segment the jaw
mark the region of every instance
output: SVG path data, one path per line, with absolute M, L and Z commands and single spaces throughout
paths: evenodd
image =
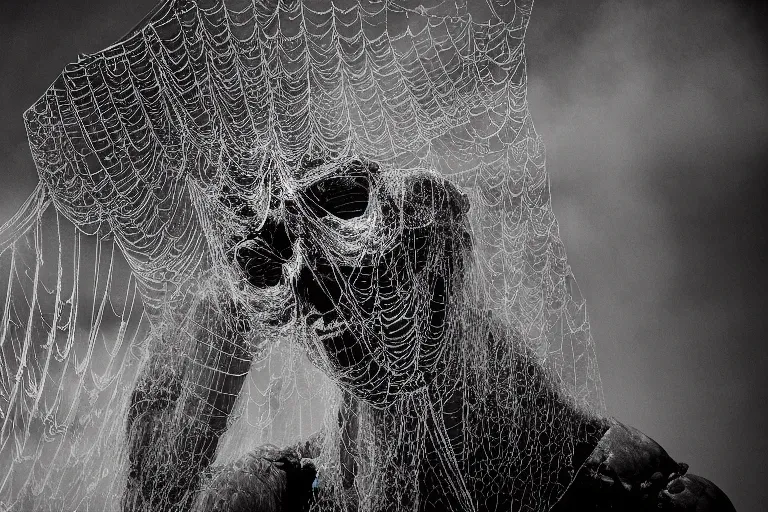
M 305 325 L 309 334 L 315 337 L 315 339 L 321 343 L 329 342 L 333 342 L 348 335 L 348 326 L 346 322 L 339 317 L 335 310 L 323 314 L 316 312 L 309 313 L 306 317 Z
M 384 347 L 375 335 L 376 328 L 370 319 L 367 324 L 364 318 L 352 323 L 334 308 L 322 314 L 315 309 L 304 315 L 305 339 L 310 357 L 325 373 L 358 399 L 376 407 L 385 407 L 425 387 L 427 381 L 415 366 L 412 371 L 392 372 L 389 365 L 385 362 Z

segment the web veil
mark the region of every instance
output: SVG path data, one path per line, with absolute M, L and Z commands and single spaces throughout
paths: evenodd
M 585 306 L 568 265 L 551 206 L 543 146 L 527 106 L 524 42 L 533 1 L 279 0 L 167 0 L 119 43 L 69 65 L 24 117 L 39 177 L 39 185 L 17 214 L 0 228 L 0 291 L 3 297 L 0 329 L 0 502 L 13 509 L 115 509 L 126 477 L 124 442 L 126 408 L 139 372 L 159 338 L 194 321 L 205 300 L 241 303 L 252 328 L 250 375 L 216 456 L 223 464 L 264 443 L 287 444 L 326 428 L 321 459 L 328 501 L 349 499 L 340 489 L 338 408 L 343 407 L 343 386 L 297 342 L 297 316 L 290 287 L 244 287 L 226 254 L 226 238 L 243 230 L 244 215 L 252 226 L 265 224 L 276 184 L 288 191 L 316 173 L 300 164 L 308 155 L 329 163 L 365 158 L 391 173 L 429 172 L 445 178 L 469 197 L 468 226 L 473 239 L 461 299 L 519 335 L 494 364 L 514 363 L 515 354 L 528 349 L 574 406 L 602 414 L 603 401 Z M 356 501 L 364 511 L 384 509 L 383 490 L 414 494 L 405 474 L 387 475 L 399 455 L 374 438 L 379 408 L 363 403 L 360 415 Z M 468 340 L 455 347 L 468 383 L 481 388 L 492 373 L 488 355 L 475 350 L 475 318 L 459 308 L 454 313 Z M 525 508 L 546 510 L 563 487 L 530 480 L 523 474 L 508 476 L 531 491 L 523 494 Z M 471 480 L 460 460 L 443 461 L 453 474 L 451 493 L 468 509 Z M 394 438 L 400 446 L 418 446 L 429 433 L 417 417 L 413 430 Z M 556 441 L 554 421 L 527 448 L 529 455 Z M 210 313 L 235 326 L 239 318 L 225 307 Z M 416 393 L 412 406 L 428 413 L 434 402 Z M 512 466 L 526 454 L 512 450 L 507 461 Z

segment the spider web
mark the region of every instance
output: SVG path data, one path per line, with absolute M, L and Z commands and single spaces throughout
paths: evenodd
M 488 387 L 490 374 L 503 375 L 528 350 L 552 377 L 553 385 L 577 407 L 600 414 L 604 407 L 585 305 L 568 265 L 551 206 L 544 151 L 527 106 L 524 43 L 533 1 L 391 0 L 275 1 L 227 0 L 167 0 L 119 43 L 69 65 L 25 115 L 31 151 L 39 174 L 39 185 L 16 215 L 0 228 L 0 354 L 0 503 L 13 510 L 115 509 L 125 483 L 125 416 L 141 368 L 148 363 L 154 343 L 170 332 L 190 329 L 204 296 L 245 304 L 244 314 L 253 325 L 251 371 L 216 457 L 221 465 L 264 443 L 285 444 L 305 438 L 322 427 L 328 432 L 320 455 L 326 503 L 351 500 L 340 484 L 338 411 L 344 403 L 340 380 L 306 353 L 306 343 L 296 343 L 298 320 L 288 287 L 244 287 L 226 254 L 225 239 L 243 230 L 244 215 L 251 226 L 266 223 L 276 180 L 289 191 L 313 176 L 300 163 L 308 154 L 333 163 L 361 157 L 404 176 L 426 170 L 444 177 L 470 198 L 468 222 L 473 244 L 461 296 L 466 309 L 455 309 L 449 332 L 465 336 L 456 351 L 467 387 Z M 389 412 L 364 400 L 359 411 L 356 496 L 362 511 L 387 508 L 384 499 L 418 494 L 408 476 L 419 467 L 418 456 L 404 464 L 394 445 L 419 449 L 431 435 L 452 478 L 448 485 L 463 509 L 473 510 L 472 489 L 488 467 L 468 474 L 466 455 L 450 455 L 444 430 L 424 427 L 447 405 L 418 392 Z M 516 509 L 548 509 L 564 487 L 512 469 L 504 478 L 527 490 Z M 529 427 L 545 434 L 493 463 L 513 468 L 558 440 L 556 419 Z M 496 337 L 509 340 L 496 359 L 474 348 L 489 333 L 468 309 L 485 311 L 500 320 Z M 398 416 L 420 409 L 409 433 L 386 429 Z M 514 403 L 514 392 L 504 399 L 496 383 L 497 409 Z M 211 310 L 223 323 L 237 324 L 236 314 Z M 472 438 L 465 445 L 476 448 L 503 440 Z M 569 465 L 568 454 L 553 458 L 551 470 Z M 466 419 L 488 413 L 479 406 Z

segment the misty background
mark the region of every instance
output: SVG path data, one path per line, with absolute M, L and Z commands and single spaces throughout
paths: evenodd
M 527 36 L 530 105 L 534 121 L 546 144 L 553 203 L 570 263 L 587 300 L 609 414 L 653 437 L 675 458 L 723 488 L 740 512 L 761 511 L 768 498 L 766 459 L 768 455 L 768 376 L 768 351 L 766 347 L 766 213 L 762 201 L 768 182 L 764 170 L 768 157 L 768 68 L 760 19 L 767 11 L 723 0 L 663 1 L 537 0 Z M 4 1 L 0 18 L 0 223 L 11 217 L 37 183 L 21 115 L 78 54 L 99 51 L 127 33 L 155 4 L 155 0 L 59 0 Z

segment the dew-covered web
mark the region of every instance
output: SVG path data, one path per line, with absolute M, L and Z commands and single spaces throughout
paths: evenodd
M 524 43 L 533 1 L 391 0 L 213 1 L 166 0 L 118 44 L 70 64 L 24 116 L 40 183 L 18 213 L 0 228 L 0 510 L 168 509 L 197 500 L 207 484 L 204 469 L 227 467 L 258 446 L 315 442 L 315 509 L 474 510 L 547 510 L 574 475 L 574 446 L 584 435 L 587 414 L 603 413 L 601 389 L 585 307 L 568 265 L 551 206 L 543 147 L 527 109 Z M 197 488 L 179 492 L 180 482 Z

